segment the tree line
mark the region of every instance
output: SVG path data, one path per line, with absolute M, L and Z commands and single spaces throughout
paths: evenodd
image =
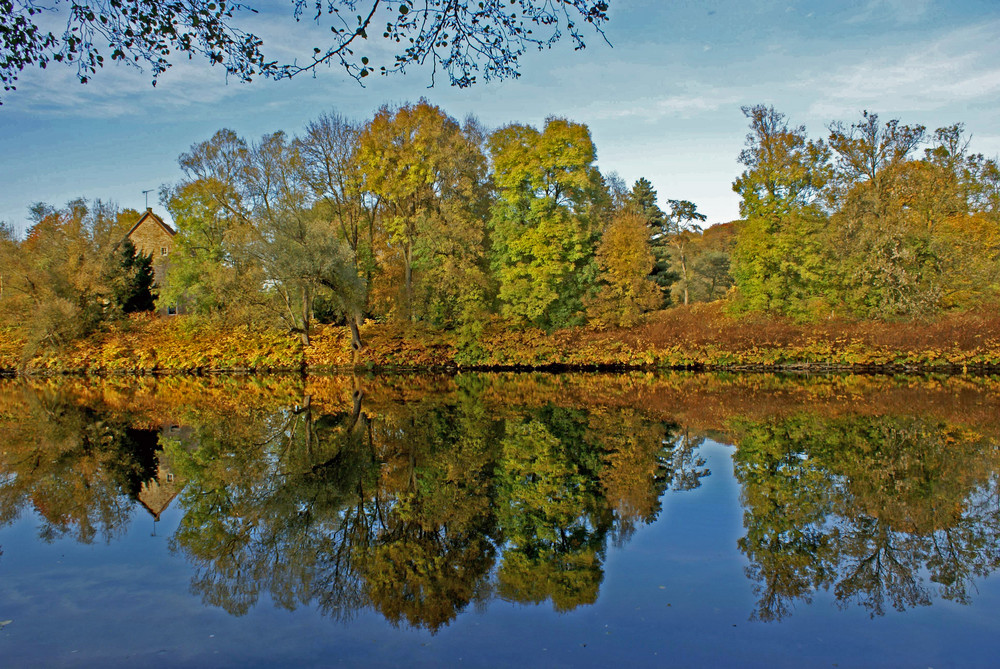
M 349 325 L 355 349 L 362 346 L 360 326 L 365 320 L 396 321 L 457 332 L 460 342 L 471 347 L 488 323 L 552 330 L 577 325 L 630 326 L 652 309 L 724 298 L 734 312 L 761 311 L 806 320 L 831 317 L 870 318 L 926 316 L 996 300 L 1000 287 L 1000 171 L 995 160 L 969 152 L 969 139 L 960 123 L 928 133 L 923 126 L 881 121 L 867 111 L 856 124 L 832 123 L 827 140 L 813 140 L 770 106 L 744 107 L 751 128 L 739 159 L 745 169 L 732 186 L 741 196 L 741 220 L 702 229 L 705 217 L 690 200 L 667 199 L 664 211 L 652 182 L 641 177 L 630 188 L 615 173 L 601 174 L 596 165 L 596 149 L 586 125 L 551 116 L 541 128 L 515 123 L 490 131 L 472 116 L 460 122 L 426 101 L 383 108 L 360 123 L 331 112 L 311 121 L 297 137 L 279 131 L 251 141 L 225 128 L 178 157 L 183 178 L 160 191 L 178 230 L 165 285 L 158 287 L 158 300 L 200 318 L 253 327 L 284 327 L 308 343 L 316 321 Z M 36 204 L 27 238 L 18 240 L 9 226 L 0 228 L 1 318 L 29 329 L 37 341 L 65 342 L 139 307 L 124 297 L 129 290 L 142 294 L 146 270 L 121 254 L 121 238 L 139 213 L 77 200 L 63 209 Z
M 746 168 L 732 187 L 742 196 L 741 213 L 744 219 L 733 252 L 733 275 L 738 291 L 738 308 L 769 311 L 808 319 L 832 314 L 866 318 L 929 316 L 951 308 L 971 308 L 1000 296 L 1000 173 L 996 160 L 969 152 L 970 138 L 960 122 L 929 133 L 923 125 L 905 125 L 895 119 L 881 123 L 877 114 L 865 111 L 856 123 L 833 122 L 827 140 L 810 140 L 803 126 L 792 127 L 784 115 L 767 106 L 743 107 L 751 128 L 739 160 Z
M 601 175 L 596 166 L 596 149 L 586 125 L 550 117 L 541 128 L 515 123 L 490 132 L 472 117 L 461 123 L 426 101 L 381 110 L 360 124 L 333 113 L 316 118 L 297 138 L 278 132 L 250 142 L 224 129 L 179 158 L 184 178 L 161 194 L 179 229 L 179 250 L 171 264 L 171 280 L 161 299 L 185 302 L 196 313 L 228 312 L 230 319 L 280 318 L 307 343 L 312 318 L 347 321 L 359 346 L 358 326 L 364 317 L 420 322 L 473 335 L 494 315 L 518 326 L 531 325 L 549 329 L 582 324 L 588 319 L 623 325 L 633 323 L 640 313 L 663 306 L 681 254 L 665 247 L 691 233 L 690 221 L 700 218 L 694 205 L 665 214 L 656 206 L 656 193 L 645 178 L 629 190 L 616 175 Z M 652 279 L 656 248 L 661 247 L 660 290 Z
M 551 330 L 589 321 L 628 326 L 643 312 L 665 306 L 681 285 L 685 299 L 720 297 L 728 286 L 725 260 L 719 253 L 699 264 L 697 222 L 705 220 L 692 203 L 676 200 L 665 214 L 649 181 L 641 178 L 630 190 L 616 174 L 602 175 L 596 167 L 596 149 L 586 125 L 550 117 L 541 128 L 515 123 L 490 132 L 472 117 L 461 123 L 423 99 L 419 103 L 383 108 L 363 123 L 330 112 L 309 123 L 298 137 L 279 131 L 250 141 L 225 128 L 179 157 L 183 179 L 160 190 L 178 230 L 165 285 L 158 288 L 160 304 L 179 304 L 191 315 L 256 326 L 282 324 L 306 342 L 316 320 L 349 324 L 356 348 L 361 346 L 359 324 L 366 318 L 403 321 L 458 331 L 470 342 L 487 321 L 498 318 L 514 326 L 536 326 Z M 112 212 L 100 201 L 90 211 L 82 200 L 62 209 L 36 205 L 27 239 L 19 242 L 8 227 L 3 236 L 4 253 L 13 258 L 3 305 L 10 321 L 28 322 L 59 292 L 68 294 L 59 314 L 78 323 L 105 320 L 116 313 L 96 265 L 120 240 L 135 212 Z M 72 253 L 55 252 L 50 239 L 82 245 Z M 40 330 L 65 332 L 65 340 L 89 328 L 52 328 L 48 322 Z M 35 276 L 58 265 L 64 279 Z M 66 260 L 86 257 L 96 268 Z

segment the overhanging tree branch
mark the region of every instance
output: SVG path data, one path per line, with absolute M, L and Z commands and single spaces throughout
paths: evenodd
M 0 79 L 6 92 L 13 89 L 22 70 L 57 63 L 76 66 L 78 79 L 85 84 L 109 60 L 151 70 L 153 84 L 169 68 L 174 55 L 201 56 L 241 81 L 250 82 L 256 75 L 280 80 L 315 71 L 321 65 L 340 66 L 358 82 L 377 71 L 382 74 L 404 73 L 407 67 L 429 63 L 447 73 L 451 85 L 467 88 L 478 81 L 519 77 L 519 58 L 530 48 L 550 48 L 567 34 L 575 49 L 585 49 L 583 26 L 588 26 L 604 39 L 603 26 L 607 19 L 609 0 L 325 0 L 293 0 L 292 18 L 298 22 L 308 13 L 315 24 L 329 28 L 331 43 L 315 46 L 302 64 L 269 60 L 263 39 L 237 26 L 239 13 L 258 12 L 250 4 L 223 0 L 55 0 L 45 6 L 36 0 L 0 0 Z M 357 53 L 362 45 L 375 46 L 370 30 L 384 21 L 381 40 L 391 48 L 383 63 L 372 62 L 377 56 Z M 60 34 L 53 21 L 65 10 L 66 22 Z

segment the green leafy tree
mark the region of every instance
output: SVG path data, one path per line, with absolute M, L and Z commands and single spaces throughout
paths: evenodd
M 596 600 L 603 573 L 604 537 L 609 528 L 608 517 L 596 508 L 594 483 L 582 463 L 568 451 L 575 446 L 583 450 L 587 446 L 574 440 L 556 425 L 548 426 L 544 420 L 509 421 L 503 443 L 502 493 L 506 500 L 501 515 L 501 523 L 510 546 L 505 551 L 498 571 L 499 587 L 502 595 L 516 601 L 538 603 L 551 599 L 555 610 L 567 611 Z
M 378 269 L 375 256 L 377 227 L 381 198 L 370 194 L 364 188 L 363 175 L 357 161 L 359 138 L 363 127 L 335 113 L 328 113 L 309 123 L 303 136 L 295 139 L 306 173 L 306 179 L 315 194 L 317 214 L 326 217 L 336 228 L 340 239 L 347 245 L 355 272 L 360 279 L 359 288 L 363 293 L 358 300 L 358 307 L 351 316 L 360 327 L 363 310 L 368 308 L 368 290 Z
M 688 305 L 690 288 L 692 280 L 691 258 L 692 250 L 702 232 L 702 227 L 697 223 L 706 221 L 706 216 L 698 212 L 695 204 L 685 200 L 669 200 L 670 213 L 664 220 L 663 233 L 658 241 L 672 249 L 673 262 L 679 275 L 679 282 L 674 284 L 674 288 L 683 294 L 683 304 Z
M 511 125 L 496 131 L 489 140 L 497 192 L 491 221 L 493 266 L 499 281 L 499 296 L 503 315 L 518 322 L 550 327 L 558 327 L 581 322 L 584 298 L 592 293 L 597 273 L 594 251 L 600 230 L 599 211 L 604 198 L 602 179 L 594 164 L 596 154 L 587 126 L 556 118 L 549 118 L 541 132 L 529 126 Z
M 648 226 L 653 229 L 653 233 L 659 232 L 663 225 L 666 215 L 657 204 L 657 192 L 653 187 L 650 181 L 643 177 L 636 181 L 628 195 L 628 203 L 637 209 L 639 214 L 646 220 Z
M 252 146 L 229 130 L 223 130 L 179 158 L 187 179 L 163 194 L 181 232 L 167 288 L 160 301 L 193 303 L 194 310 L 221 315 L 229 320 L 237 314 L 248 322 L 283 322 L 308 345 L 314 303 L 318 295 L 325 295 L 341 314 L 348 315 L 355 349 L 361 346 L 357 315 L 363 307 L 364 285 L 353 264 L 345 241 L 340 238 L 334 223 L 317 205 L 318 195 L 298 143 L 281 132 L 266 135 Z
M 833 218 L 835 238 L 833 242 L 843 253 L 837 268 L 839 288 L 849 308 L 866 316 L 928 313 L 937 310 L 940 300 L 940 260 L 931 243 L 934 232 L 925 224 L 918 227 L 904 192 L 922 177 L 908 158 L 924 137 L 924 126 L 906 126 L 893 119 L 882 125 L 876 114 L 865 111 L 860 121 L 848 127 L 841 123 L 831 125 L 829 144 L 835 154 L 835 176 L 832 189 L 838 212 Z M 926 191 L 935 180 L 930 179 L 916 189 Z M 933 201 L 943 203 L 938 192 Z
M 828 179 L 829 152 L 824 143 L 807 140 L 804 127 L 789 127 L 785 115 L 763 105 L 741 108 L 751 123 L 745 147 L 738 160 L 747 168 L 733 184 L 733 189 L 741 195 L 740 213 L 744 217 L 732 255 L 732 271 L 743 308 L 808 316 L 814 309 L 816 300 L 822 301 L 827 263 L 822 235 L 825 225 L 825 217 L 819 198 Z
M 264 137 L 249 149 L 244 178 L 252 224 L 246 227 L 241 253 L 264 272 L 266 279 L 264 292 L 275 296 L 274 307 L 292 330 L 299 333 L 304 345 L 309 345 L 313 305 L 317 294 L 325 288 L 339 303 L 342 313 L 349 314 L 356 349 L 360 347 L 355 314 L 360 312 L 362 297 L 361 281 L 349 259 L 346 245 L 339 239 L 331 222 L 317 214 L 298 147 L 279 132 Z
M 195 144 L 177 160 L 185 178 L 173 186 L 162 190 L 161 198 L 171 215 L 178 231 L 166 286 L 160 286 L 160 305 L 183 304 L 189 313 L 218 316 L 230 322 L 249 323 L 259 320 L 254 291 L 246 291 L 247 286 L 259 285 L 262 280 L 256 268 L 249 266 L 237 252 L 243 228 L 249 224 L 249 210 L 241 183 L 249 147 L 233 130 L 224 129 L 217 132 L 208 140 Z

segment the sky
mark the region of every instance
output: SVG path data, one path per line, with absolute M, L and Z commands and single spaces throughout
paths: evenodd
M 299 134 L 309 121 L 330 110 L 363 121 L 381 106 L 426 98 L 460 121 L 471 113 L 491 129 L 515 122 L 541 126 L 548 116 L 562 116 L 590 127 L 602 173 L 616 172 L 630 185 L 641 176 L 651 180 L 665 209 L 667 199 L 693 200 L 712 224 L 739 218 L 739 199 L 730 186 L 742 170 L 737 160 L 748 130 L 741 105 L 768 104 L 787 115 L 792 125 L 805 125 L 810 138 L 825 138 L 831 121 L 855 122 L 865 110 L 931 129 L 962 121 L 971 136 L 971 150 L 995 158 L 1000 152 L 1000 8 L 998 0 L 856 0 L 829 2 L 742 0 L 611 0 L 605 40 L 590 34 L 586 50 L 574 51 L 568 42 L 521 58 L 521 78 L 452 89 L 441 76 L 431 89 L 429 70 L 411 69 L 404 75 L 368 77 L 363 88 L 336 68 L 284 81 L 227 82 L 224 71 L 205 62 L 180 60 L 151 87 L 151 73 L 111 64 L 82 86 L 69 66 L 23 71 L 16 91 L 0 93 L 0 219 L 24 231 L 32 203 L 60 205 L 80 196 L 142 210 L 149 189 L 149 206 L 165 215 L 156 191 L 181 179 L 177 156 L 226 127 L 251 140 L 278 130 Z M 325 29 L 291 19 L 291 1 L 258 2 L 261 14 L 244 18 L 242 25 L 262 35 L 275 58 L 306 57 Z M 377 54 L 381 45 L 364 46 Z

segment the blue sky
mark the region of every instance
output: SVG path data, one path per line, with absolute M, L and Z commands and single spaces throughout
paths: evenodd
M 149 74 L 120 66 L 107 66 L 86 85 L 77 84 L 71 68 L 25 71 L 15 92 L 5 94 L 0 119 L 0 219 L 23 229 L 29 205 L 40 200 L 58 206 L 77 196 L 112 200 L 124 207 L 143 208 L 143 191 L 178 180 L 177 155 L 225 126 L 250 139 L 279 129 L 296 134 L 311 120 L 330 109 L 362 120 L 383 104 L 428 99 L 459 119 L 473 113 L 490 128 L 516 121 L 538 125 L 552 114 L 588 124 L 596 143 L 600 169 L 617 172 L 630 184 L 639 177 L 648 177 L 662 198 L 692 199 L 714 224 L 738 217 L 738 201 L 730 185 L 741 170 L 737 160 L 747 129 L 740 105 L 772 104 L 815 137 L 824 137 L 830 121 L 854 122 L 865 109 L 932 129 L 962 120 L 972 135 L 972 149 L 993 157 L 1000 152 L 1000 4 L 995 0 L 859 0 L 848 2 L 774 2 L 765 0 L 612 0 L 607 36 L 613 47 L 593 36 L 583 52 L 574 52 L 568 43 L 522 58 L 522 78 L 459 90 L 441 84 L 429 89 L 429 73 L 415 69 L 400 77 L 370 77 L 364 89 L 336 69 L 321 69 L 315 78 L 227 84 L 223 70 L 181 60 L 152 87 Z M 290 3 L 279 2 L 245 23 L 267 39 L 273 53 L 285 58 L 308 55 L 321 30 L 291 21 Z M 149 204 L 161 209 L 153 193 Z

